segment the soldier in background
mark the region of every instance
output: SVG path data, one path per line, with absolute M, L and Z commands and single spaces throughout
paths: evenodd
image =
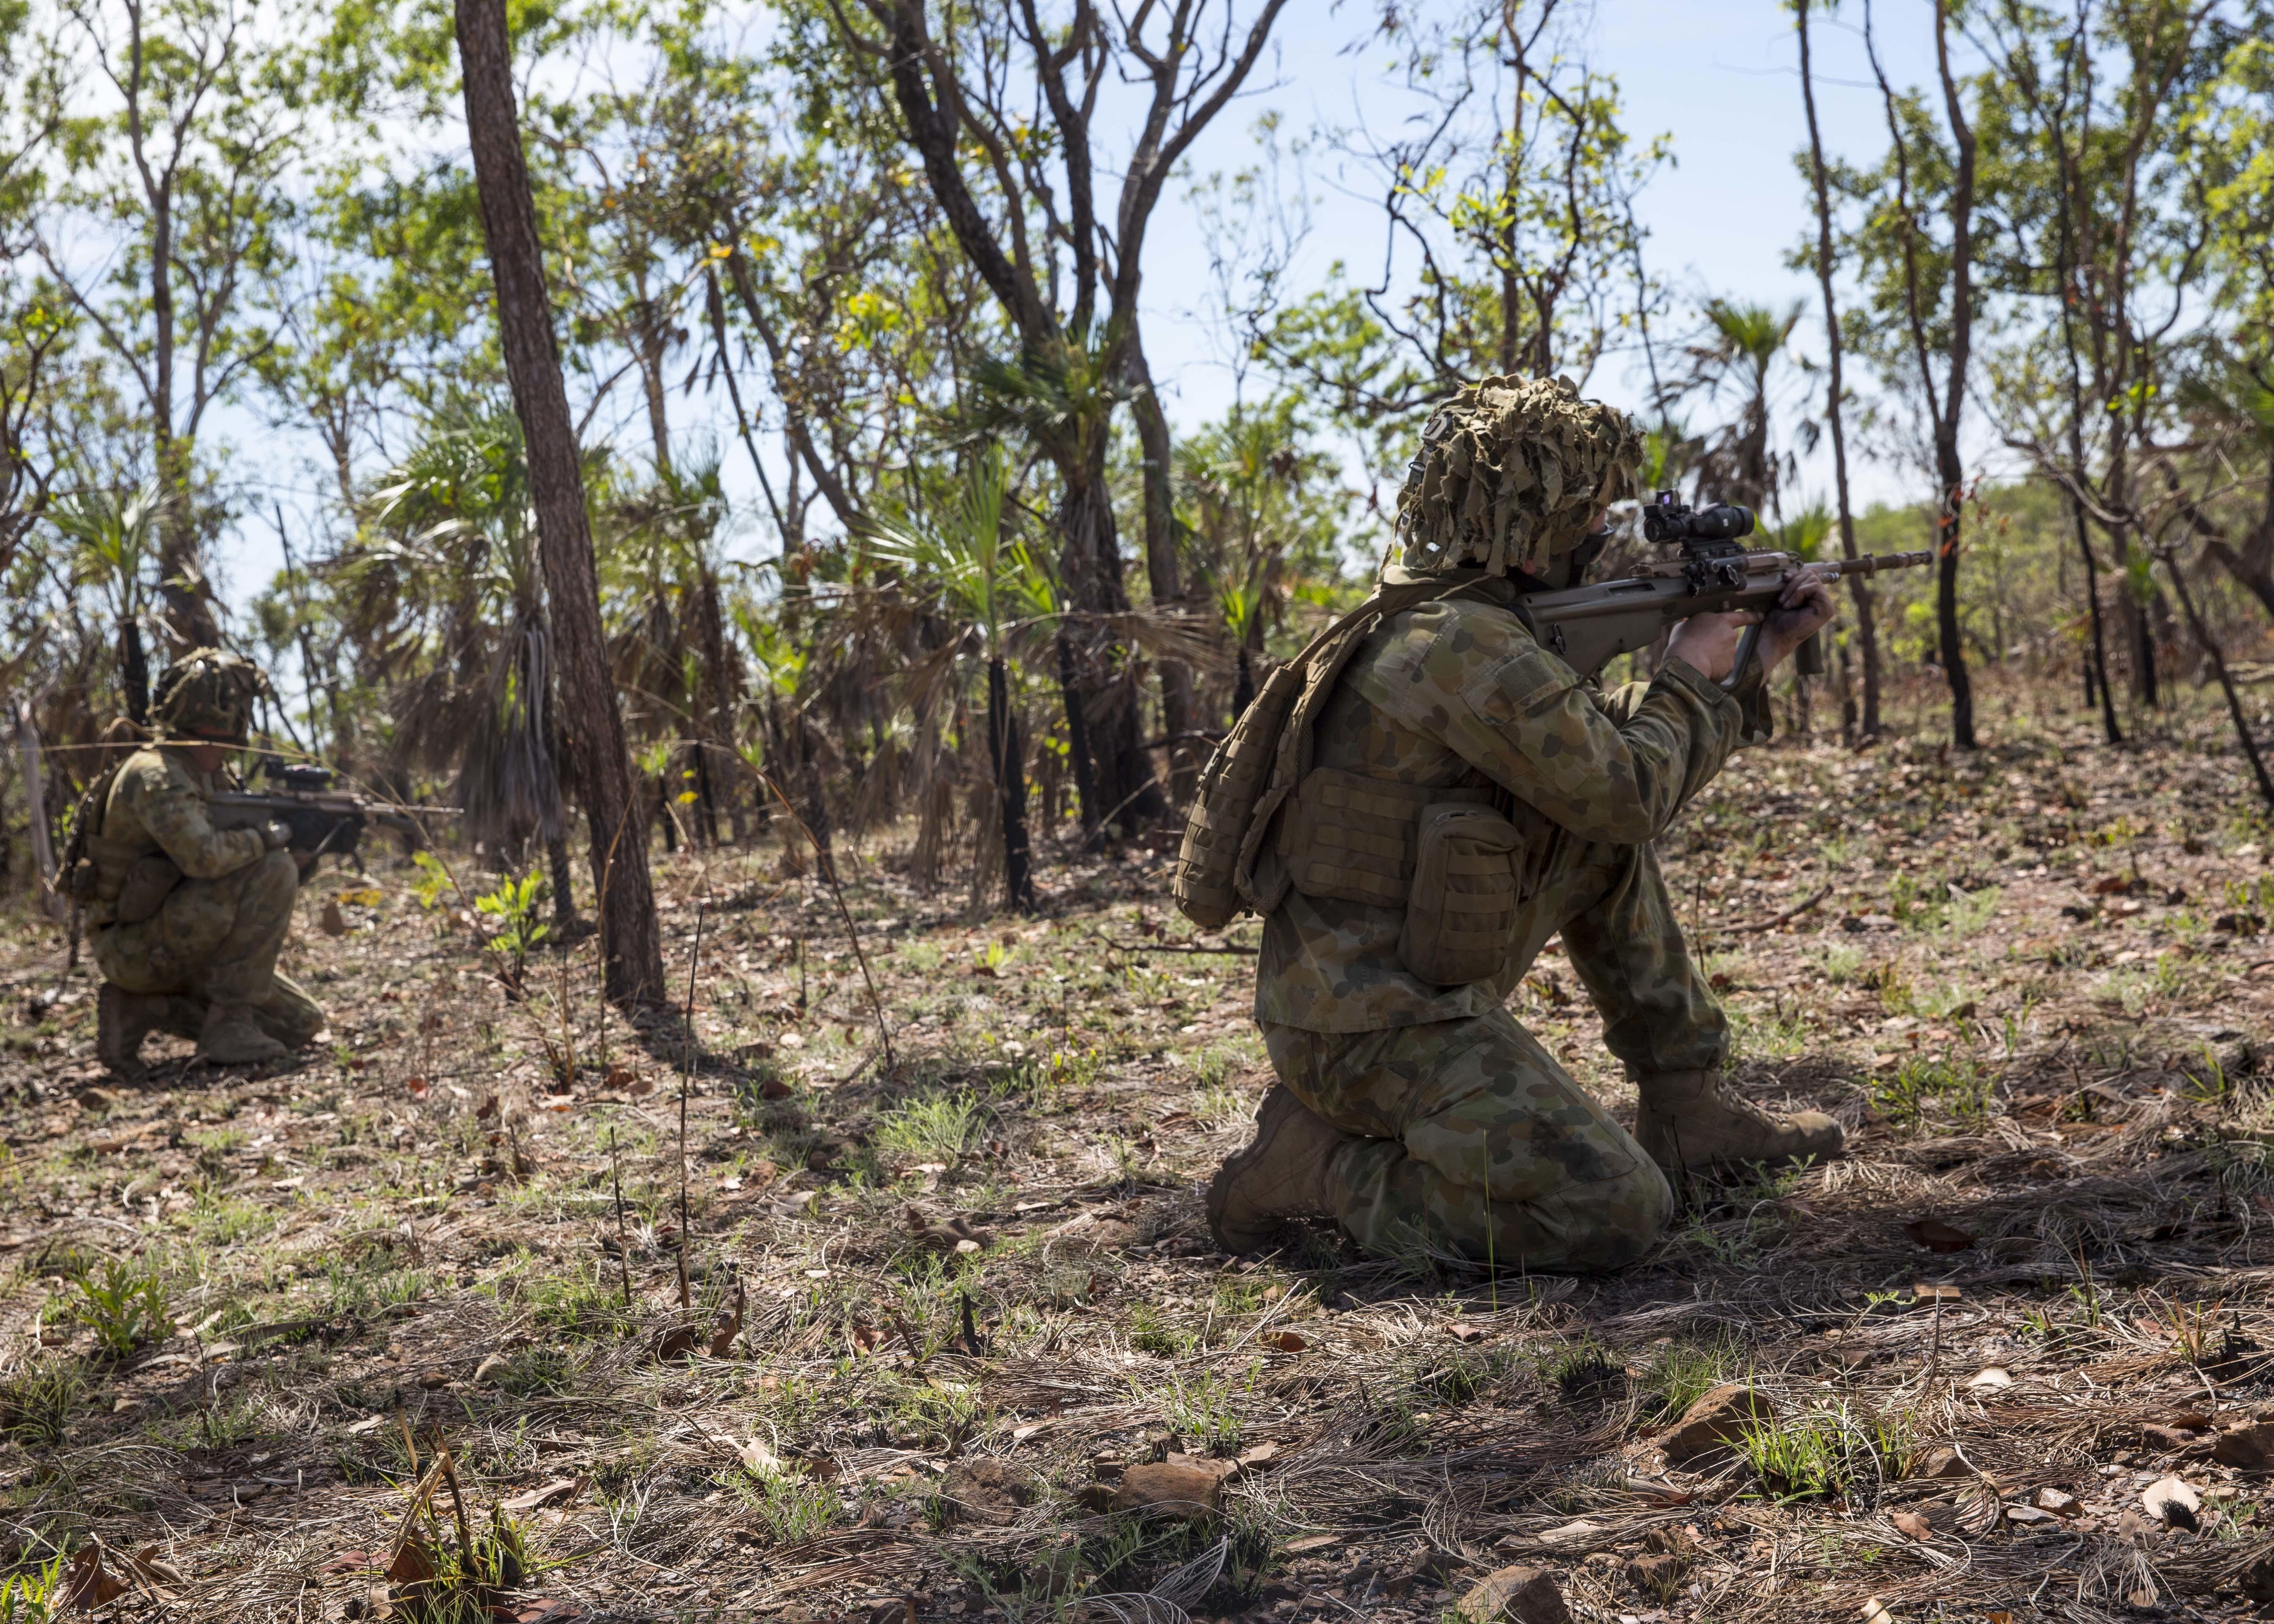
M 1494 379 L 1465 389 L 1432 417 L 1404 485 L 1386 588 L 1444 588 L 1380 620 L 1337 673 L 1313 672 L 1278 752 L 1306 768 L 1262 836 L 1255 891 L 1268 898 L 1254 1011 L 1279 1082 L 1259 1109 L 1254 1142 L 1224 1164 L 1207 1192 L 1212 1232 L 1228 1251 L 1258 1250 L 1293 1218 L 1328 1215 L 1376 1255 L 1435 1254 L 1528 1269 L 1610 1270 L 1638 1259 L 1662 1229 L 1673 1207 L 1668 1172 L 1836 1154 L 1844 1136 L 1828 1116 L 1775 1116 L 1735 1092 L 1721 1073 L 1729 1044 L 1724 1014 L 1687 952 L 1652 844 L 1743 742 L 1767 737 L 1765 674 L 1833 615 L 1823 584 L 1796 580 L 1760 632 L 1760 666 L 1734 693 L 1724 688 L 1748 615 L 1697 616 L 1677 627 L 1653 680 L 1604 695 L 1532 637 L 1520 606 L 1524 592 L 1576 583 L 1611 502 L 1630 497 L 1640 442 L 1626 417 L 1562 381 Z M 1504 1001 L 1557 933 L 1641 1099 L 1632 1135 L 1507 1012 Z
M 256 830 L 216 830 L 208 815 L 208 795 L 236 786 L 226 759 L 246 741 L 254 702 L 269 689 L 262 672 L 234 653 L 202 648 L 186 655 L 160 675 L 148 716 L 154 741 L 133 751 L 91 789 L 73 837 L 72 891 L 86 907 L 91 954 L 103 978 L 99 1002 L 98 1056 L 113 1072 L 130 1079 L 140 1074 L 139 1049 L 150 1031 L 163 1030 L 196 1041 L 200 1058 L 221 1064 L 272 1061 L 310 1041 L 322 1025 L 322 1011 L 306 992 L 275 968 L 301 876 L 281 823 Z

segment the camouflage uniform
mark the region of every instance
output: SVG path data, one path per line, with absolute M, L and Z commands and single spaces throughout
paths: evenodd
M 1254 1011 L 1278 1079 L 1327 1124 L 1357 1137 L 1332 1151 L 1324 1181 L 1329 1206 L 1357 1243 L 1376 1253 L 1432 1252 L 1511 1267 L 1604 1269 L 1633 1260 L 1661 1230 L 1673 1204 L 1666 1177 L 1633 1139 L 1504 1009 L 1507 996 L 1556 933 L 1604 1019 L 1606 1044 L 1637 1074 L 1713 1070 L 1728 1048 L 1725 1019 L 1687 954 L 1651 844 L 1759 723 L 1761 710 L 1673 658 L 1651 680 L 1605 696 L 1532 638 L 1504 569 L 1538 570 L 1570 546 L 1600 503 L 1622 494 L 1623 420 L 1597 408 L 1559 464 L 1556 385 L 1505 389 L 1496 404 L 1519 418 L 1516 445 L 1472 434 L 1476 411 L 1434 419 L 1400 506 L 1406 567 L 1384 571 L 1391 583 L 1441 574 L 1459 591 L 1389 615 L 1357 647 L 1315 718 L 1302 789 L 1281 812 L 1255 869 L 1256 892 L 1280 898 L 1266 915 Z M 1517 832 L 1512 930 L 1497 974 L 1456 987 L 1423 981 L 1400 953 L 1408 914 L 1393 884 L 1395 837 L 1348 811 L 1306 813 L 1306 801 L 1359 807 L 1396 789 L 1413 801 L 1467 800 L 1503 813 Z M 1382 866 L 1379 891 L 1351 883 L 1353 864 Z
M 98 829 L 97 868 L 125 868 L 144 857 L 162 856 L 181 872 L 154 913 L 129 923 L 117 920 L 118 892 L 102 885 L 88 909 L 91 954 L 106 981 L 132 994 L 185 996 L 199 1004 L 247 1005 L 260 1028 L 290 1048 L 306 1043 L 322 1025 L 322 1011 L 302 988 L 275 969 L 298 887 L 298 867 L 289 852 L 272 849 L 259 830 L 215 830 L 206 815 L 207 796 L 225 786 L 217 776 L 202 773 L 177 746 L 160 744 L 139 749 L 122 764 L 110 786 Z
M 85 903 L 91 954 L 103 978 L 98 1048 L 105 1063 L 127 1076 L 139 1072 L 139 1048 L 148 1030 L 164 1029 L 198 1041 L 201 1056 L 225 1063 L 269 1058 L 311 1041 L 322 1025 L 322 1011 L 305 991 L 275 968 L 301 876 L 281 823 L 261 830 L 215 828 L 208 797 L 232 783 L 199 767 L 190 753 L 198 743 L 242 743 L 255 695 L 266 691 L 266 680 L 242 658 L 216 650 L 199 649 L 161 673 L 149 715 L 160 741 L 138 748 L 94 787 L 74 835 L 74 891 Z

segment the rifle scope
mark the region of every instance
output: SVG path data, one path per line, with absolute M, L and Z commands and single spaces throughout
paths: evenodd
M 1675 491 L 1659 491 L 1653 501 L 1643 508 L 1645 539 L 1654 544 L 1675 543 L 1690 544 L 1733 541 L 1753 532 L 1757 521 L 1753 510 L 1739 505 L 1719 504 L 1695 510 L 1680 503 Z

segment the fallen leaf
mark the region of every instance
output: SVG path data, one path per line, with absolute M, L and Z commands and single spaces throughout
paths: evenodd
M 486 1096 L 474 1113 L 476 1120 L 485 1122 L 492 1120 L 497 1116 L 499 1109 L 498 1102 L 494 1095 Z
M 782 1461 L 768 1445 L 755 1437 L 738 1447 L 737 1454 L 742 1464 L 754 1474 L 765 1477 L 779 1475 L 784 1469 Z
M 2175 1476 L 2167 1476 L 2154 1482 L 2142 1493 L 2142 1505 L 2150 1516 L 2173 1528 L 2192 1530 L 2200 1528 L 2201 1497 L 2196 1490 Z
M 348 931 L 349 928 L 341 911 L 337 898 L 326 900 L 320 916 L 320 926 L 325 935 L 334 937 L 343 936 Z
M 1932 1537 L 1931 1527 L 1924 1517 L 1914 1512 L 1900 1511 L 1891 1515 L 1890 1520 L 1895 1528 L 1913 1540 L 1923 1543 L 1930 1541 Z
M 1266 1345 L 1284 1352 L 1294 1353 L 1302 1351 L 1309 1346 L 1308 1340 L 1297 1332 L 1288 1330 L 1269 1335 L 1261 1339 Z
M 1896 1624 L 1895 1615 L 1877 1598 L 1868 1599 L 1864 1605 L 1862 1614 L 1864 1624 Z
M 582 1479 L 560 1478 L 499 1502 L 499 1510 L 508 1513 L 524 1513 L 565 1502 L 574 1498 L 583 1486 Z
M 1944 1283 L 1916 1282 L 1913 1288 L 1914 1301 L 1919 1304 L 1951 1304 L 1962 1300 L 1962 1289 L 1955 1285 Z
M 412 1100 L 423 1101 L 431 1094 L 431 1086 L 426 1078 L 415 1076 L 406 1079 L 403 1086 L 406 1092 Z
M 404 1588 L 423 1584 L 433 1579 L 439 1571 L 439 1565 L 432 1550 L 414 1535 L 402 1540 L 385 1571 L 385 1577 L 396 1587 Z
M 1941 1253 L 1950 1253 L 1970 1249 L 1977 1238 L 1972 1234 L 1933 1217 L 1924 1217 L 1903 1222 L 1901 1229 L 1916 1243 L 1931 1252 Z
M 1969 1390 L 1985 1390 L 1993 1391 L 2009 1388 L 2014 1385 L 2014 1379 L 2009 1371 L 2001 1366 L 1992 1365 L 1984 1367 L 1967 1381 L 1966 1386 Z
M 1462 1342 L 1473 1342 L 1487 1335 L 1486 1327 L 1458 1321 L 1448 1324 L 1444 1328 L 1448 1335 Z
M 652 1357 L 659 1362 L 666 1363 L 684 1357 L 692 1352 L 697 1344 L 697 1330 L 691 1326 L 679 1325 L 665 1327 L 655 1338 L 651 1345 Z
M 73 1559 L 64 1575 L 64 1594 L 71 1606 L 80 1611 L 92 1611 L 117 1597 L 129 1588 L 128 1583 L 108 1574 L 102 1564 L 100 1542 L 85 1545 Z
M 367 1435 L 380 1430 L 386 1423 L 387 1417 L 383 1416 L 373 1416 L 350 1425 L 345 1430 L 350 1436 Z
M 743 1331 L 746 1300 L 743 1284 L 738 1275 L 735 1283 L 734 1297 L 731 1308 L 722 1304 L 712 1324 L 708 1346 L 710 1357 L 719 1359 L 727 1357 L 734 1340 Z
M 1265 1442 L 1252 1447 L 1240 1452 L 1236 1458 L 1237 1464 L 1245 1471 L 1261 1470 L 1276 1462 L 1281 1452 L 1281 1447 L 1276 1442 Z
M 372 1568 L 374 1562 L 367 1551 L 358 1549 L 343 1552 L 322 1566 L 318 1571 L 327 1574 L 337 1574 L 361 1570 Z
M 2274 1425 L 2262 1423 L 2233 1429 L 2220 1435 L 2212 1447 L 2213 1460 L 2248 1471 L 2274 1470 Z

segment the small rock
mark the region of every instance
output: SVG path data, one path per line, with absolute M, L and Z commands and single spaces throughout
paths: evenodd
M 2052 1514 L 2031 1505 L 2010 1505 L 2006 1507 L 2004 1514 L 2008 1522 L 2017 1524 L 2049 1523 L 2054 1521 Z
M 2261 1557 L 2244 1568 L 2236 1581 L 2246 1598 L 2262 1605 L 2274 1603 L 2274 1555 Z
M 941 1484 L 942 1494 L 960 1518 L 988 1522 L 1006 1522 L 1034 1496 L 1031 1478 L 1009 1463 L 995 1459 L 977 1458 L 956 1462 L 950 1466 Z
M 2143 1426 L 2142 1432 L 2142 1442 L 2150 1450 L 2160 1453 L 2170 1453 L 2193 1448 L 2199 1440 L 2192 1432 L 2161 1424 L 2150 1424 Z
M 1906 1477 L 1916 1480 L 1943 1480 L 1971 1477 L 1976 1474 L 1955 1447 L 1947 1445 L 1937 1445 L 1923 1452 L 1912 1462 Z
M 1626 1564 L 1625 1574 L 1628 1583 L 1635 1588 L 1662 1602 L 1670 1599 L 1679 1587 L 1690 1567 L 1690 1558 L 1679 1553 L 1666 1553 L 1633 1559 Z
M 2073 1518 L 2082 1514 L 2082 1503 L 2075 1496 L 2058 1487 L 2048 1485 L 2039 1488 L 2035 1498 L 2036 1507 L 2063 1518 Z
M 1495 1624 L 1505 1620 L 1517 1624 L 1569 1624 L 1571 1616 L 1552 1576 L 1539 1568 L 1519 1566 L 1499 1569 L 1484 1578 L 1462 1598 L 1455 1611 L 1464 1624 Z
M 1214 1514 L 1221 1508 L 1226 1480 L 1239 1470 L 1232 1462 L 1201 1460 L 1173 1454 L 1162 1462 L 1134 1463 L 1126 1468 L 1111 1504 L 1118 1511 L 1158 1511 L 1192 1517 Z
M 2194 1530 L 2200 1527 L 2201 1500 L 2197 1490 L 2174 1476 L 2165 1476 L 2150 1485 L 2142 1494 L 2142 1505 L 2150 1517 L 2177 1530 Z
M 2261 1423 L 2236 1428 L 2219 1435 L 2211 1450 L 2212 1460 L 2245 1470 L 2260 1471 L 2274 1470 L 2274 1425 Z
M 511 1369 L 512 1362 L 502 1353 L 493 1352 L 483 1359 L 475 1372 L 474 1380 L 478 1385 L 486 1385 Z
M 1898 1511 L 1891 1515 L 1890 1521 L 1896 1529 L 1912 1540 L 1922 1543 L 1929 1542 L 1932 1537 L 1932 1529 L 1927 1519 L 1916 1513 L 1909 1511 Z
M 1992 1391 L 2010 1388 L 2014 1384 L 2014 1379 L 2009 1371 L 2001 1366 L 1992 1365 L 1984 1368 L 1969 1380 L 1966 1385 L 1969 1390 Z
M 1695 1402 L 1660 1443 L 1669 1462 L 1679 1465 L 1706 1457 L 1722 1449 L 1743 1435 L 1757 1422 L 1773 1418 L 1775 1411 L 1769 1400 L 1743 1383 L 1731 1383 L 1714 1387 Z
M 450 1386 L 448 1375 L 439 1370 L 429 1370 L 420 1374 L 417 1382 L 420 1387 L 431 1391 L 439 1391 Z

